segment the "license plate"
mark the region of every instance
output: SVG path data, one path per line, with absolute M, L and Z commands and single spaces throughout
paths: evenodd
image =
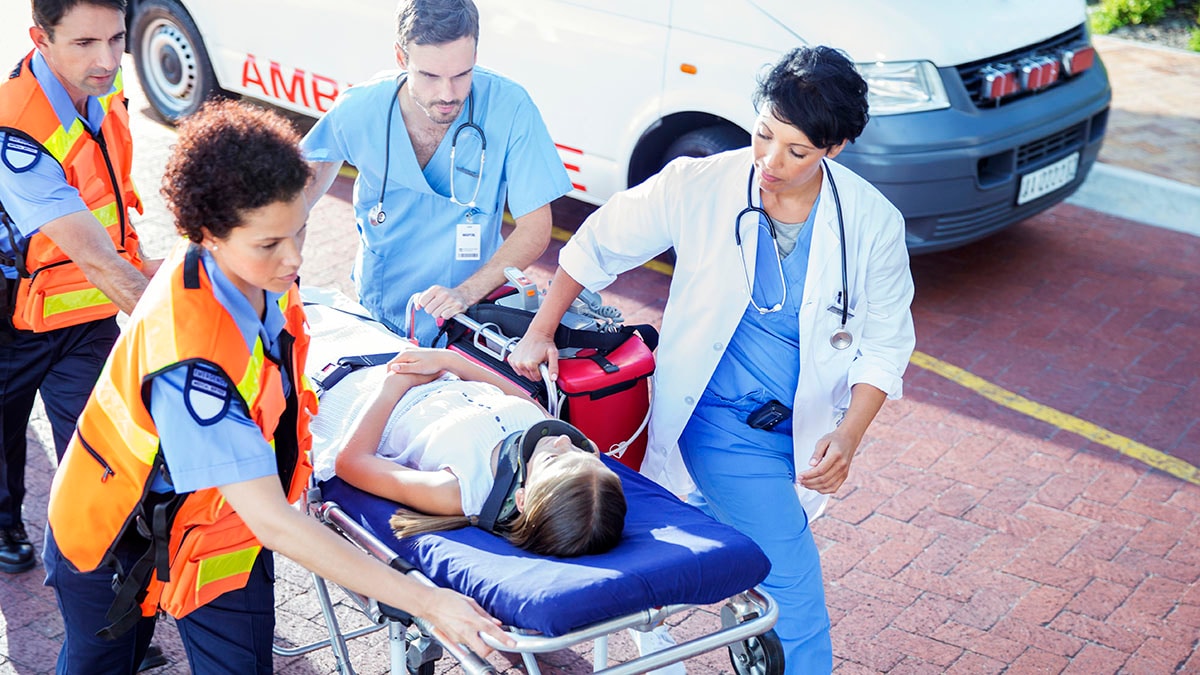
M 1021 179 L 1017 203 L 1021 205 L 1052 192 L 1070 183 L 1076 177 L 1080 155 L 1076 152 L 1048 166 L 1025 175 Z

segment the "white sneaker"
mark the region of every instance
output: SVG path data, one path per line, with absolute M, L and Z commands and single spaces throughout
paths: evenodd
M 646 632 L 629 629 L 629 633 L 638 649 L 641 656 L 663 650 L 677 644 L 673 637 L 669 633 L 666 625 L 659 625 L 652 630 Z M 682 662 L 677 662 L 648 672 L 653 675 L 686 675 L 686 668 Z

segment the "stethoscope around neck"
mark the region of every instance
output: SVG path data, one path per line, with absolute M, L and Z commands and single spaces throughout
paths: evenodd
M 739 255 L 742 263 L 744 275 L 750 294 L 750 303 L 761 315 L 780 311 L 787 299 L 787 285 L 782 266 L 782 258 L 778 246 L 777 233 L 774 221 L 764 209 L 753 205 L 753 193 L 755 168 L 752 163 L 749 173 L 747 189 L 747 206 L 740 211 L 735 220 L 735 241 L 741 254 L 742 241 L 740 227 L 743 217 L 749 214 L 759 215 L 760 222 L 765 220 L 775 249 L 777 265 L 783 291 L 781 301 L 767 308 L 758 306 L 753 297 L 753 284 L 750 278 L 744 255 Z M 847 255 L 843 214 L 837 187 L 826 161 L 822 158 L 822 165 L 834 198 L 840 236 L 841 270 L 842 291 L 839 297 L 841 324 L 832 333 L 829 340 L 832 347 L 839 350 L 845 350 L 853 343 L 853 337 L 846 327 L 849 314 Z
M 468 113 L 468 120 L 456 128 L 451 137 L 450 160 L 450 199 L 456 205 L 474 210 L 482 181 L 482 172 L 485 159 L 486 137 L 481 127 L 474 122 L 473 108 L 474 107 L 473 89 L 468 95 L 467 103 Z M 466 203 L 458 200 L 455 187 L 455 178 L 458 172 L 455 165 L 456 150 L 459 137 L 464 130 L 474 131 L 480 138 L 480 157 L 478 171 L 475 175 L 476 181 L 475 188 L 470 199 Z M 385 140 L 385 163 L 379 200 L 368 212 L 368 220 L 373 226 L 386 223 L 387 215 L 383 207 L 390 168 L 390 141 L 394 110 L 399 107 L 399 93 L 407 77 L 403 73 L 398 77 L 396 88 L 387 113 Z

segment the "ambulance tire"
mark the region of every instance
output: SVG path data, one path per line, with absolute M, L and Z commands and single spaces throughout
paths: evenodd
M 749 142 L 749 136 L 742 130 L 731 125 L 716 125 L 693 130 L 682 135 L 669 145 L 663 155 L 662 166 L 679 157 L 704 157 L 726 151 L 747 146 Z
M 211 62 L 196 25 L 186 10 L 175 0 L 145 0 L 136 5 L 131 32 L 132 37 L 131 50 L 142 87 L 154 113 L 163 121 L 174 124 L 198 110 L 209 97 L 225 94 L 218 86 Z

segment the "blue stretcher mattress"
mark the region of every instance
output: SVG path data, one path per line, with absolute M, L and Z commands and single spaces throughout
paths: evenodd
M 769 562 L 759 548 L 739 531 L 715 521 L 619 463 L 605 458 L 622 479 L 629 508 L 621 544 L 606 554 L 564 559 L 537 556 L 512 546 L 503 539 L 473 527 L 397 540 L 388 525 L 396 503 L 353 488 L 336 477 L 321 483 L 323 499 L 335 502 L 361 525 L 441 587 L 454 589 L 476 599 L 485 609 L 507 625 L 556 637 L 592 624 L 654 607 L 676 604 L 712 604 L 760 584 L 769 571 Z

